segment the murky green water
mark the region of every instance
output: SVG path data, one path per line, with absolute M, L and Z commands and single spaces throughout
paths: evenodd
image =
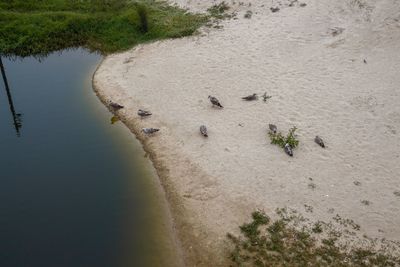
M 99 56 L 80 50 L 75 50 L 52 55 L 40 62 L 31 58 L 14 61 L 3 59 L 15 113 L 15 125 L 2 79 L 0 85 L 0 266 L 11 267 L 38 266 L 42 267 L 81 266 L 176 266 L 177 262 L 163 203 L 154 171 L 137 141 L 129 131 L 119 122 L 112 125 L 109 120 L 112 116 L 96 97 L 91 88 L 91 76 L 100 60 Z

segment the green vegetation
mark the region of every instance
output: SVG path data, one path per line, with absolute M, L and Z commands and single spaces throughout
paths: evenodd
M 229 233 L 226 235 L 233 244 L 234 248 L 229 255 L 234 266 L 330 266 L 361 266 L 365 267 L 374 266 L 398 266 L 400 262 L 400 257 L 392 252 L 399 251 L 399 244 L 383 240 L 378 242 L 365 236 L 359 238 L 356 233 L 361 228 L 351 220 L 341 218 L 337 215 L 334 219 L 336 225 L 319 221 L 315 223 L 311 223 L 295 211 L 288 212 L 285 208 L 276 210 L 277 220 L 272 220 L 262 212 L 258 211 L 252 213 L 252 222 L 240 226 L 242 236 L 235 236 Z
M 68 48 L 83 47 L 105 54 L 128 49 L 139 43 L 166 38 L 176 38 L 191 35 L 208 20 L 206 16 L 190 14 L 186 11 L 159 1 L 99 0 L 0 0 L 0 55 L 22 57 L 31 55 L 44 56 L 54 51 Z
M 230 18 L 232 16 L 230 15 L 225 12 L 229 10 L 229 6 L 223 1 L 222 3 L 216 4 L 206 10 L 209 12 L 209 13 L 211 17 L 218 19 Z
M 286 137 L 280 132 L 275 133 L 271 131 L 269 132 L 269 136 L 272 144 L 275 144 L 281 147 L 282 148 L 288 143 L 293 149 L 297 147 L 299 143 L 300 142 L 296 139 L 295 132 L 297 129 L 298 128 L 294 127 L 290 129 L 289 132 Z

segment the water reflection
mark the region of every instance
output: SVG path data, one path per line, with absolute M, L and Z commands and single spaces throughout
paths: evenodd
M 157 179 L 149 161 L 143 158 L 144 152 L 129 130 L 121 123 L 110 124 L 110 111 L 101 103 L 92 90 L 91 76 L 101 57 L 79 49 L 50 55 L 40 62 L 35 58 L 26 58 L 22 60 L 13 60 L 3 57 L 2 72 L 7 98 L 0 87 L 0 181 L 0 267 L 111 267 L 160 267 L 179 266 L 179 259 L 174 248 L 174 239 L 168 234 L 173 232 L 164 208 L 164 199 Z M 23 110 L 23 139 L 16 136 L 8 114 L 11 109 L 16 132 L 21 133 L 21 122 L 18 113 Z M 8 98 L 10 107 L 2 100 Z
M 8 100 L 10 112 L 11 112 L 13 120 L 13 124 L 16 131 L 17 136 L 19 137 L 20 135 L 20 129 L 22 126 L 22 114 L 20 113 L 16 113 L 15 110 L 12 98 L 11 92 L 9 87 L 7 78 L 4 66 L 2 60 L 1 55 L 0 58 L 0 67 L 5 88 Z

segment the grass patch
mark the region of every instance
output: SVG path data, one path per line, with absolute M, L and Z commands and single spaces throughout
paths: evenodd
M 223 1 L 223 2 L 214 5 L 207 9 L 207 10 L 211 17 L 218 19 L 230 18 L 231 16 L 231 15 L 226 13 L 229 9 L 229 8 L 228 4 Z
M 241 235 L 236 237 L 228 232 L 227 236 L 234 246 L 230 254 L 230 258 L 234 266 L 343 266 L 398 266 L 400 262 L 399 256 L 392 252 L 399 251 L 399 244 L 388 241 L 378 242 L 365 236 L 358 239 L 353 231 L 358 231 L 360 227 L 354 227 L 355 223 L 350 220 L 342 219 L 337 216 L 335 222 L 342 227 L 343 231 L 339 231 L 336 225 L 319 221 L 315 223 L 311 223 L 306 219 L 294 211 L 289 212 L 285 209 L 277 209 L 276 214 L 277 219 L 272 220 L 265 214 L 259 211 L 252 213 L 252 222 L 240 225 Z M 347 235 L 352 236 L 352 241 L 343 238 Z M 352 231 L 347 230 L 346 227 L 350 227 Z
M 279 146 L 282 148 L 284 148 L 285 144 L 289 144 L 293 149 L 297 147 L 299 143 L 299 142 L 296 138 L 295 132 L 297 129 L 298 128 L 294 127 L 292 128 L 291 128 L 286 136 L 285 136 L 280 132 L 275 133 L 271 131 L 268 133 L 271 140 L 271 143 Z
M 146 1 L 110 0 L 0 0 L 0 55 L 9 56 L 45 56 L 54 51 L 69 48 L 82 47 L 105 54 L 125 50 L 130 48 L 137 44 L 154 40 L 187 36 L 195 33 L 197 29 L 207 21 L 207 16 L 192 14 L 184 10 L 171 6 L 164 2 Z

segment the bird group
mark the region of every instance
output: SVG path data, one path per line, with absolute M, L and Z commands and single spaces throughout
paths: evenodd
M 208 97 L 212 105 L 212 106 L 217 108 L 222 109 L 223 107 L 219 100 L 215 97 L 210 95 Z M 161 130 L 158 128 L 153 128 L 142 128 L 142 132 L 147 135 L 152 135 Z M 139 117 L 143 118 L 151 116 L 152 114 L 150 111 L 139 109 L 137 113 Z M 109 100 L 109 106 L 113 111 L 117 111 L 123 108 L 123 106 Z M 293 149 L 289 143 L 286 143 L 284 146 L 285 153 L 292 157 L 293 155 Z M 253 101 L 258 99 L 258 95 L 254 93 L 247 96 L 242 97 L 243 100 L 248 101 Z M 208 131 L 206 125 L 201 125 L 199 129 L 200 129 L 200 134 L 205 137 L 208 137 Z M 321 137 L 317 136 L 314 139 L 315 143 L 325 149 L 325 144 Z M 277 134 L 277 126 L 273 124 L 269 124 L 269 129 L 273 134 Z M 264 93 L 263 98 L 264 102 L 271 97 Z
M 117 111 L 125 107 L 117 103 L 110 101 L 108 101 L 108 104 L 110 108 L 114 111 Z M 151 135 L 159 131 L 161 129 L 155 128 L 151 128 L 151 127 L 149 128 L 142 128 L 142 132 L 147 135 Z M 143 118 L 151 116 L 153 114 L 149 111 L 139 109 L 137 113 L 141 118 Z
M 290 156 L 293 157 L 293 150 L 292 146 L 288 143 L 285 143 L 284 148 L 285 153 Z M 323 148 L 325 148 L 325 146 L 324 142 L 321 137 L 317 136 L 314 139 L 315 143 L 322 147 Z M 276 134 L 277 132 L 277 126 L 273 124 L 269 124 L 269 129 L 271 133 Z

